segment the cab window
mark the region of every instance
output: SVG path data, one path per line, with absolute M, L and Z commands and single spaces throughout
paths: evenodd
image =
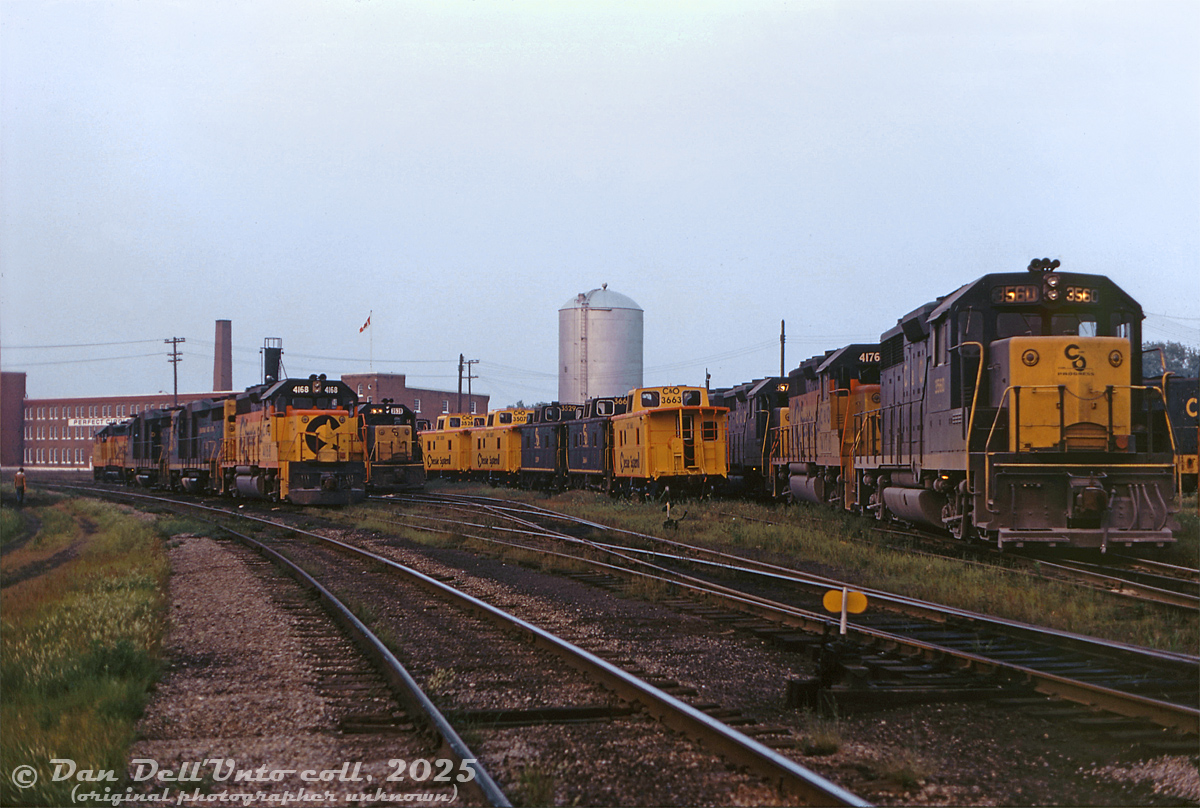
M 1056 314 L 1052 316 L 1051 329 L 1052 335 L 1065 335 L 1089 337 L 1098 336 L 1098 326 L 1095 317 L 1089 314 Z
M 997 315 L 996 338 L 1001 339 L 1024 336 L 1041 336 L 1041 316 L 1035 313 L 1026 314 L 1015 312 L 1002 312 Z

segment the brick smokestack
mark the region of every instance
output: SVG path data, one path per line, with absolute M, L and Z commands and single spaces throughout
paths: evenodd
M 233 389 L 232 378 L 231 320 L 216 320 L 213 387 L 213 391 L 228 391 Z

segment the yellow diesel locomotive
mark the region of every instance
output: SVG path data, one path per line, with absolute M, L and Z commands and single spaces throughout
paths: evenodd
M 302 379 L 287 379 L 225 399 L 223 449 L 220 462 L 224 490 L 243 497 L 264 498 L 301 504 L 346 504 L 364 499 L 366 477 L 364 445 L 354 412 L 358 397 L 345 383 L 318 376 Z

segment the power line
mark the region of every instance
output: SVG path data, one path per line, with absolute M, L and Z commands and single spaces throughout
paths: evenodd
M 116 361 L 125 359 L 151 357 L 156 357 L 161 355 L 157 352 L 144 354 L 119 356 L 115 357 L 104 357 L 66 360 L 39 362 L 28 362 L 18 363 L 16 367 L 30 367 L 71 364 L 84 364 L 96 362 Z
M 26 349 L 31 350 L 100 347 L 141 344 L 158 343 L 156 339 L 149 340 L 140 340 L 116 342 L 54 345 L 7 345 L 3 346 L 5 350 L 11 350 Z

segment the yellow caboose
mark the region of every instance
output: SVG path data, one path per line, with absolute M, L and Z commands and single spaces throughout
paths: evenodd
M 485 426 L 474 431 L 471 439 L 470 470 L 474 476 L 485 478 L 493 483 L 514 481 L 519 474 L 521 467 L 521 436 L 517 427 L 529 422 L 535 410 L 515 407 L 491 411 L 487 414 Z
M 425 470 L 428 477 L 449 477 L 453 478 L 466 476 L 470 469 L 471 436 L 475 429 L 484 426 L 484 416 L 465 413 L 439 415 L 433 429 L 420 432 Z
M 635 389 L 629 393 L 629 411 L 612 417 L 612 450 L 614 483 L 625 492 L 642 492 L 654 495 L 665 486 L 673 486 L 673 491 L 702 492 L 723 481 L 727 474 L 727 408 L 711 406 L 706 389 L 673 386 Z

